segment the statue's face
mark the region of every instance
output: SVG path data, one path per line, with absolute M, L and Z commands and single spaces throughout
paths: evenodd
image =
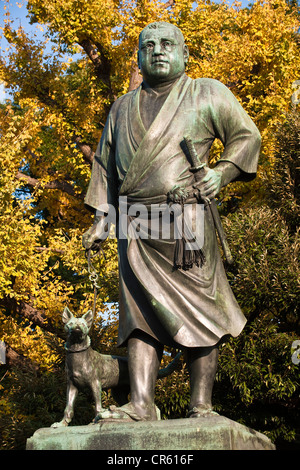
M 171 81 L 181 76 L 184 72 L 186 63 L 188 59 L 188 50 L 182 39 L 175 29 L 172 25 L 168 26 L 163 25 L 155 29 L 149 28 L 143 31 L 140 37 L 139 52 L 138 56 L 139 66 L 143 75 L 144 80 L 150 85 L 154 85 Z

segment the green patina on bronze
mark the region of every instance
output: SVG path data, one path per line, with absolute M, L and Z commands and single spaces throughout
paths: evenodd
M 161 455 L 167 455 L 169 451 L 222 450 L 275 450 L 275 446 L 266 436 L 254 430 L 221 416 L 214 416 L 188 420 L 184 419 L 152 422 L 125 423 L 121 421 L 112 422 L 102 421 L 95 425 L 83 426 L 72 426 L 68 428 L 52 429 L 46 428 L 38 430 L 27 442 L 27 450 L 110 450 L 108 457 L 113 456 L 120 457 L 117 451 L 124 450 L 133 458 L 137 454 L 133 451 L 144 450 L 152 451 L 152 455 L 159 457 L 159 451 L 166 451 Z M 196 456 L 191 453 L 194 458 L 193 464 L 196 462 Z M 158 459 L 152 463 L 159 463 Z
M 123 96 L 115 102 L 110 112 L 102 138 L 97 150 L 90 184 L 85 202 L 95 209 L 105 209 L 105 204 L 111 204 L 118 208 L 118 196 L 127 196 L 131 204 L 138 203 L 150 204 L 152 200 L 162 203 L 167 201 L 167 195 L 174 187 L 179 186 L 191 190 L 194 178 L 190 170 L 191 165 L 182 149 L 183 138 L 188 135 L 194 144 L 201 162 L 207 163 L 210 148 L 215 138 L 220 138 L 224 145 L 224 151 L 215 169 L 227 169 L 227 179 L 249 180 L 255 177 L 260 146 L 260 136 L 257 128 L 230 91 L 217 80 L 202 78 L 193 80 L 186 76 L 185 69 L 188 53 L 181 32 L 175 27 L 166 23 L 157 23 L 145 27 L 140 38 L 139 62 L 144 78 L 143 84 L 136 90 Z M 227 281 L 216 240 L 214 225 L 206 212 L 204 252 L 207 261 L 200 270 L 196 265 L 189 271 L 173 271 L 174 239 L 160 243 L 156 240 L 119 240 L 121 297 L 120 310 L 119 344 L 124 344 L 134 329 L 139 329 L 164 343 L 171 343 L 175 335 L 177 344 L 188 347 L 211 346 L 226 334 L 238 335 L 245 324 L 245 319 L 236 302 Z M 166 311 L 170 317 L 169 325 L 184 325 L 175 334 L 174 329 L 166 327 Z M 218 305 L 218 292 L 226 299 L 226 304 Z
M 105 214 L 111 210 L 118 211 L 120 198 L 126 198 L 127 222 L 129 226 L 135 219 L 134 213 L 128 214 L 138 203 L 150 208 L 152 204 L 166 204 L 180 199 L 185 216 L 191 206 L 206 200 L 202 230 L 204 244 L 186 253 L 188 239 L 185 231 L 180 242 L 173 235 L 164 240 L 161 233 L 158 238 L 127 237 L 118 239 L 120 284 L 120 299 L 118 345 L 128 345 L 128 361 L 130 374 L 131 402 L 110 415 L 118 417 L 123 413 L 129 419 L 137 415 L 146 420 L 157 419 L 154 403 L 154 386 L 164 344 L 186 350 L 191 383 L 190 418 L 211 410 L 211 395 L 217 364 L 219 341 L 228 335 L 237 336 L 242 330 L 246 321 L 228 283 L 219 250 L 216 234 L 216 225 L 226 250 L 215 206 L 209 203 L 225 185 L 237 180 L 248 181 L 255 177 L 260 148 L 260 135 L 255 125 L 228 88 L 218 81 L 207 78 L 191 79 L 184 73 L 188 58 L 188 50 L 181 32 L 176 26 L 162 22 L 149 24 L 140 34 L 138 60 L 144 82 L 135 90 L 119 98 L 113 105 L 95 155 L 91 179 L 85 202 L 97 212 L 94 225 L 84 234 L 83 243 L 87 249 L 99 238 L 104 238 L 106 219 Z M 190 169 L 193 164 L 184 149 L 184 139 L 188 136 L 200 162 L 206 166 L 203 179 Z M 222 141 L 224 150 L 215 168 L 209 170 L 207 166 L 210 149 L 216 137 Z M 140 224 L 140 230 L 145 234 L 150 231 L 148 216 Z M 171 222 L 171 235 L 178 220 L 176 214 Z

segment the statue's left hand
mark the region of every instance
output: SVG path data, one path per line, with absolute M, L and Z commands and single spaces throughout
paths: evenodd
M 108 231 L 108 224 L 106 218 L 103 216 L 96 216 L 94 222 L 94 224 L 83 234 L 82 239 L 82 243 L 85 249 L 89 249 L 92 248 L 96 241 L 105 240 L 108 236 L 109 232 Z
M 207 197 L 212 200 L 220 191 L 222 187 L 222 171 L 220 170 L 208 169 L 205 177 L 200 181 L 194 184 L 193 186 L 199 193 L 199 199 L 202 197 Z M 198 196 L 196 192 L 196 198 Z

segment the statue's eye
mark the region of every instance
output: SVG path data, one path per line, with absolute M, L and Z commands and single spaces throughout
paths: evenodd
M 142 47 L 143 50 L 149 51 L 153 50 L 154 46 L 154 44 L 152 43 L 146 43 L 148 44 L 144 44 Z
M 170 41 L 166 41 L 168 40 L 162 42 L 162 46 L 165 50 L 170 51 L 172 50 L 172 47 L 176 44 L 174 44 Z

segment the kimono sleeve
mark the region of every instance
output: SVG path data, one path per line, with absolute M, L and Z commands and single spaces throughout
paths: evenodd
M 104 212 L 108 212 L 110 205 L 117 207 L 117 189 L 118 191 L 117 175 L 115 163 L 115 155 L 113 138 L 114 122 L 112 109 L 109 115 L 94 157 L 91 176 L 86 196 L 84 201 L 86 205 L 94 209 Z
M 233 163 L 241 172 L 238 180 L 251 181 L 256 175 L 261 143 L 261 136 L 256 126 L 252 120 L 229 89 L 224 85 L 216 80 L 212 80 L 211 99 L 211 108 L 212 124 L 214 128 L 215 134 L 222 142 L 224 146 L 224 150 L 217 164 L 224 161 Z

